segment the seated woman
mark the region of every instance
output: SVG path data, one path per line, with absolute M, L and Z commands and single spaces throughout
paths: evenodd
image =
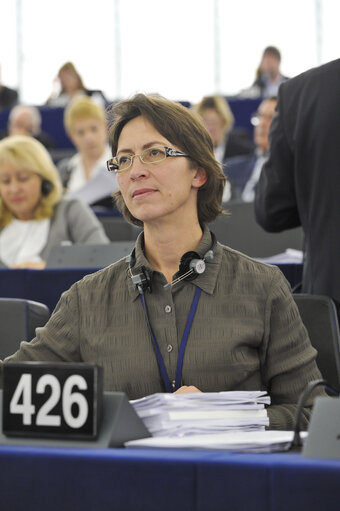
M 233 129 L 234 121 L 234 117 L 228 103 L 224 97 L 216 95 L 217 96 L 207 96 L 202 99 L 199 104 L 193 108 L 201 117 L 205 126 L 212 138 L 214 146 L 214 154 L 216 159 L 223 164 L 227 158 L 252 153 L 254 149 L 254 144 L 248 135 L 245 130 Z
M 107 140 L 107 129 L 106 112 L 103 107 L 93 102 L 90 98 L 81 96 L 74 99 L 65 110 L 64 121 L 66 131 L 78 151 L 73 157 L 60 161 L 58 167 L 63 185 L 66 189 L 68 196 L 77 197 L 92 206 L 101 206 L 113 209 L 114 205 L 112 194 L 117 188 L 116 178 L 107 174 L 106 163 L 111 155 Z
M 37 337 L 30 343 L 21 343 L 20 349 L 6 361 L 38 361 L 93 362 L 103 367 L 105 391 L 124 391 L 131 400 L 157 392 L 188 391 L 267 390 L 271 398 L 268 414 L 271 428 L 292 429 L 297 400 L 308 381 L 321 378 L 315 362 L 316 352 L 312 347 L 287 282 L 278 268 L 261 263 L 218 243 L 207 225 L 221 213 L 221 202 L 225 178 L 220 165 L 214 157 L 212 139 L 199 119 L 185 107 L 162 98 L 139 94 L 114 106 L 114 121 L 110 134 L 113 157 L 107 166 L 117 174 L 119 189 L 116 200 L 128 221 L 144 227 L 130 256 L 76 283 L 63 295 L 46 326 L 37 330 Z M 304 410 L 304 425 L 307 425 L 312 403 L 310 399 Z
M 53 246 L 65 242 L 92 244 L 110 243 L 102 226 L 88 206 L 77 199 L 68 200 L 62 198 L 62 188 L 58 173 L 47 151 L 41 143 L 31 137 L 17 135 L 5 138 L 0 143 L 0 266 L 16 268 L 44 268 L 47 255 Z
M 80 94 L 83 95 L 91 96 L 94 101 L 103 106 L 107 105 L 107 101 L 101 90 L 91 90 L 86 88 L 82 78 L 72 62 L 67 62 L 62 65 L 58 72 L 55 83 L 57 90 L 53 92 L 47 101 L 47 106 L 58 107 L 65 107 L 75 96 Z

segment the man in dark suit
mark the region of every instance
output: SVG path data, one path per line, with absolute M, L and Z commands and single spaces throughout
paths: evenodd
M 257 219 L 263 228 L 271 232 L 276 232 L 302 225 L 304 231 L 306 256 L 303 279 L 303 292 L 328 295 L 333 298 L 340 314 L 340 136 L 340 59 L 339 59 L 308 71 L 282 84 L 280 88 L 277 112 L 273 118 L 270 133 L 270 154 L 269 159 L 264 166 L 256 188 L 255 211 Z
M 1 65 L 0 67 L 0 110 L 9 109 L 13 107 L 18 101 L 18 95 L 17 91 L 8 87 L 4 86 L 2 82 L 1 71 Z

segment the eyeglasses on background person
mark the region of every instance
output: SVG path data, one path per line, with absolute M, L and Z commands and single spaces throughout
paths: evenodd
M 273 114 L 266 114 L 258 111 L 251 115 L 251 123 L 253 126 L 257 126 L 260 122 L 261 119 L 264 119 L 268 121 L 271 121 Z
M 116 156 L 111 159 L 107 161 L 107 171 L 112 172 L 119 173 L 127 171 L 132 165 L 133 159 L 137 156 L 139 157 L 142 163 L 158 163 L 164 160 L 168 157 L 175 157 L 180 156 L 185 157 L 189 157 L 189 155 L 178 150 L 168 147 L 159 146 L 146 149 L 139 154 L 131 155 L 126 155 Z

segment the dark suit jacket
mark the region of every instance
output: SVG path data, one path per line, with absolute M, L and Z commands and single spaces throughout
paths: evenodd
M 270 132 L 270 158 L 264 166 L 256 189 L 255 210 L 258 222 L 268 231 L 276 232 L 302 225 L 305 235 L 306 261 L 303 280 L 303 291 L 316 294 L 327 294 L 340 303 L 340 93 L 340 59 L 306 72 L 282 84 L 280 88 L 277 112 L 273 119 Z
M 17 103 L 18 99 L 18 94 L 16 90 L 8 88 L 9 87 L 4 86 L 0 86 L 0 110 L 5 109 L 9 109 L 11 108 Z
M 253 155 L 240 156 L 228 159 L 224 164 L 223 170 L 229 181 L 231 186 L 231 199 L 238 199 L 241 197 L 243 190 L 253 171 L 257 158 L 255 154 L 251 154 Z
M 223 162 L 228 158 L 234 157 L 236 156 L 249 154 L 254 151 L 254 142 L 250 138 L 246 130 L 235 128 L 228 133 L 227 139 L 226 143 L 223 158 Z

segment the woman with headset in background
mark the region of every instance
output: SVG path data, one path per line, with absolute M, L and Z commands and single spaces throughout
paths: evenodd
M 184 107 L 160 97 L 139 94 L 113 106 L 114 122 L 109 133 L 113 157 L 108 163 L 108 168 L 116 173 L 119 189 L 116 195 L 117 203 L 127 220 L 144 227 L 130 256 L 74 284 L 62 297 L 46 326 L 37 330 L 37 337 L 30 343 L 22 343 L 18 352 L 5 360 L 12 361 L 24 360 L 90 362 L 103 366 L 106 391 L 124 391 L 131 400 L 157 392 L 211 392 L 233 390 L 267 390 L 272 400 L 268 410 L 270 428 L 292 429 L 298 397 L 308 382 L 321 377 L 315 362 L 316 352 L 312 347 L 285 278 L 277 267 L 265 265 L 216 242 L 207 225 L 221 213 L 221 202 L 225 178 L 220 166 L 214 157 L 212 140 L 198 117 Z M 312 401 L 308 400 L 304 411 L 304 427 L 308 422 Z
M 52 247 L 66 241 L 74 243 L 110 243 L 101 225 L 88 206 L 76 199 L 70 200 L 62 199 L 62 188 L 58 172 L 53 163 L 48 152 L 41 143 L 31 137 L 18 135 L 5 138 L 0 143 L 0 267 L 23 268 L 44 268 L 47 255 Z

